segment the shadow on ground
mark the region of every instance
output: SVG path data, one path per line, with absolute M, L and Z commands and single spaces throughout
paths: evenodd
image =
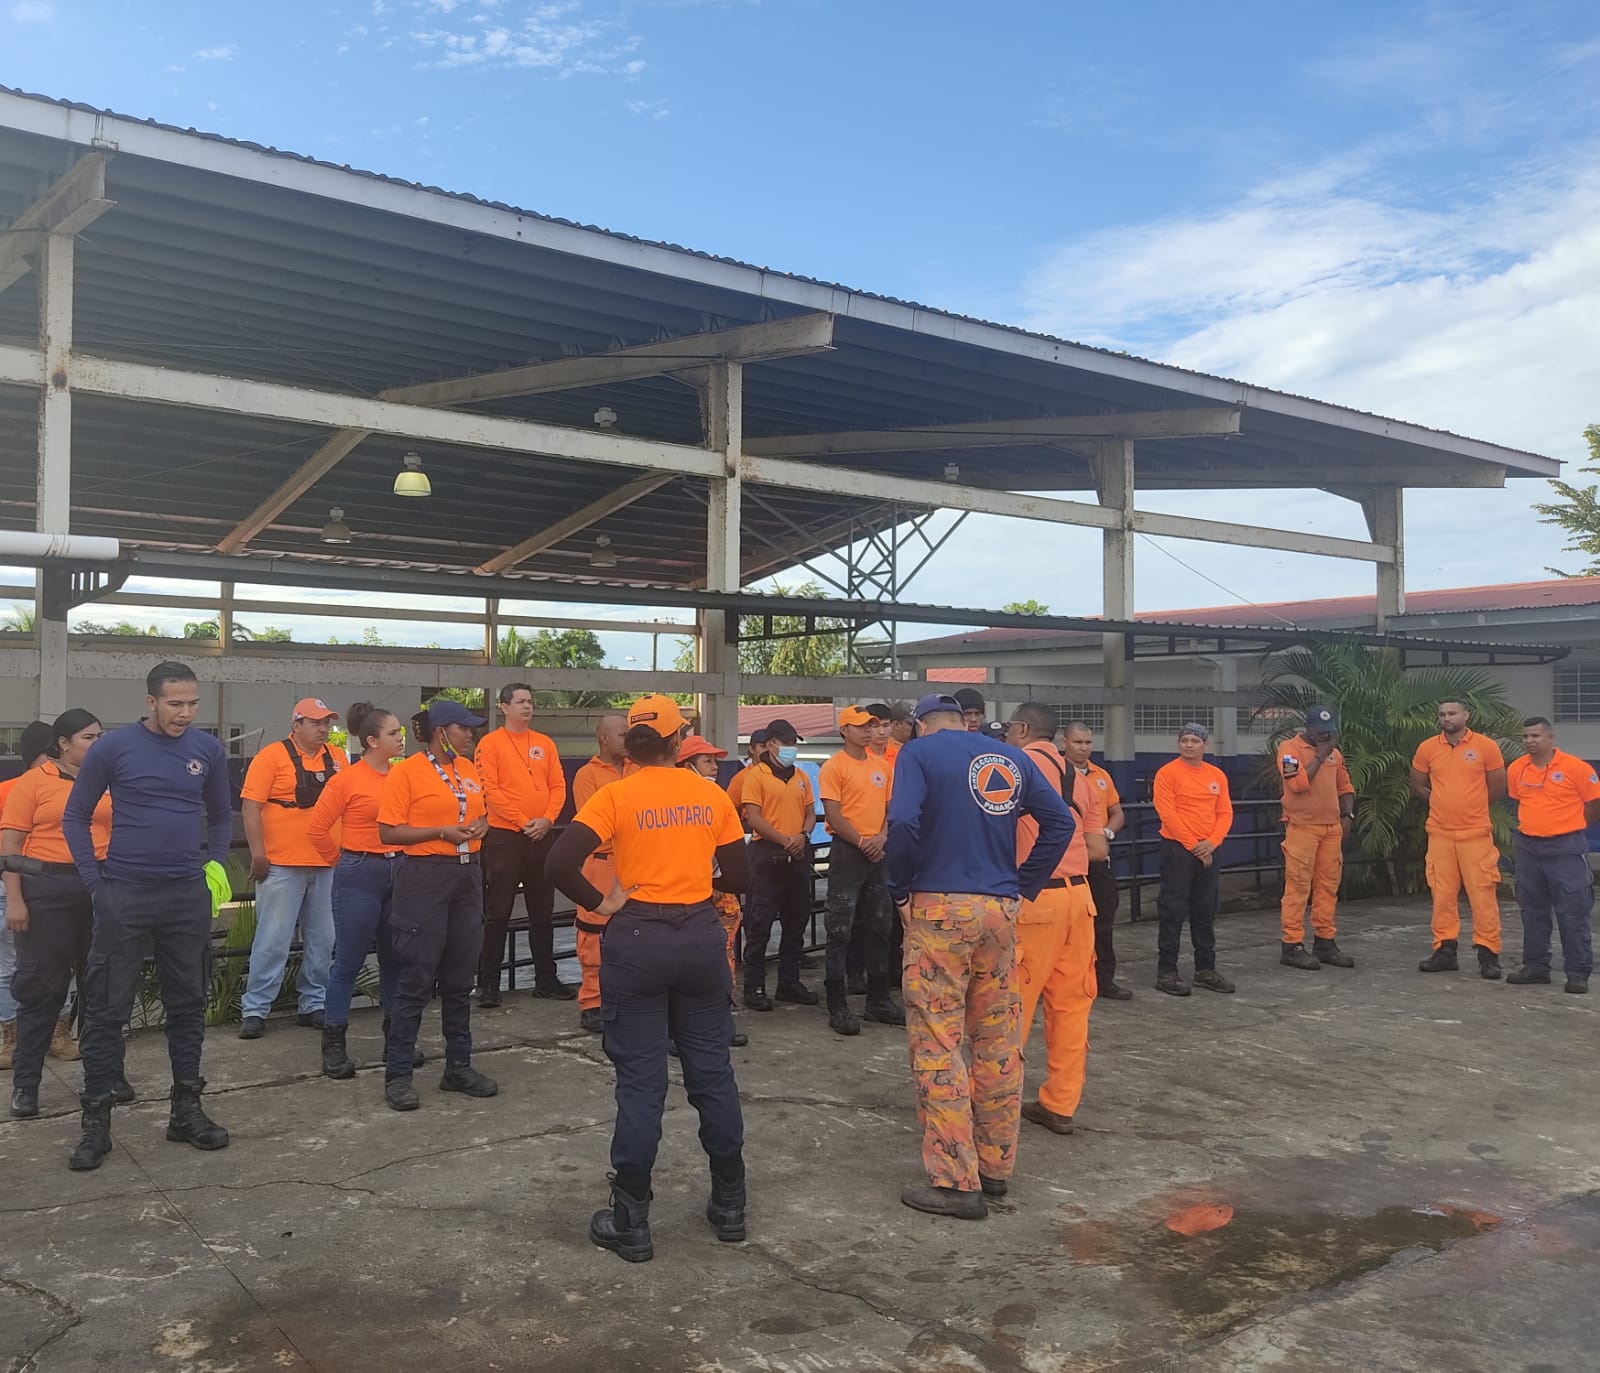
M 1593 1090 L 1598 1003 L 1559 991 L 1414 972 L 1429 943 L 1421 906 L 1350 907 L 1341 940 L 1359 966 L 1310 974 L 1278 968 L 1275 918 L 1235 915 L 1220 927 L 1223 962 L 1241 991 L 1176 1000 L 1153 993 L 1150 926 L 1118 929 L 1135 1001 L 1095 1009 L 1088 1094 L 1070 1139 L 1026 1126 L 1011 1195 L 981 1224 L 940 1221 L 901 1208 L 897 1190 L 915 1177 L 918 1141 L 902 1033 L 869 1024 L 856 1040 L 834 1037 L 816 1008 L 740 1015 L 753 1043 L 734 1054 L 747 1114 L 752 1195 L 749 1243 L 719 1246 L 701 1217 L 706 1181 L 689 1108 L 674 1088 L 655 1188 L 656 1262 L 631 1267 L 588 1245 L 587 1215 L 603 1199 L 612 1074 L 572 1008 L 516 995 L 476 1020 L 480 1066 L 500 1079 L 502 1095 L 486 1102 L 425 1090 L 423 1111 L 400 1117 L 383 1108 L 379 1070 L 342 1084 L 319 1078 L 315 1034 L 277 1021 L 257 1044 L 215 1031 L 206 1048 L 211 1109 L 233 1132 L 232 1148 L 209 1156 L 163 1142 L 163 1041 L 143 1034 L 130 1045 L 130 1074 L 149 1099 L 115 1114 L 116 1149 L 98 1173 L 74 1176 L 63 1165 L 76 1133 L 74 1065 L 52 1065 L 39 1121 L 0 1124 L 0 1354 L 12 1369 L 228 1373 L 253 1369 L 410 1370 L 918 1370 L 1558 1370 L 1594 1368 L 1600 1336 L 1600 1105 Z M 378 1053 L 376 1015 L 357 1013 L 352 1048 L 370 1064 Z

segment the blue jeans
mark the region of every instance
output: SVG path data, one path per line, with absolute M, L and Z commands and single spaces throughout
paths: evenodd
M 11 983 L 16 963 L 16 952 L 13 934 L 5 924 L 5 908 L 6 902 L 4 886 L 0 881 L 0 1022 L 14 1022 L 17 1015 L 17 1004 L 11 992 Z
M 377 945 L 380 1001 L 386 1015 L 391 1007 L 397 976 L 393 959 L 390 930 L 393 878 L 401 858 L 345 851 L 334 870 L 332 890 L 332 909 L 335 934 L 334 955 L 324 1010 L 327 1025 L 347 1025 L 355 982 L 375 941 Z
M 257 923 L 251 953 L 247 986 L 242 999 L 242 1016 L 266 1018 L 281 987 L 287 959 L 297 923 L 300 928 L 303 951 L 297 983 L 299 1013 L 306 1014 L 322 1010 L 333 950 L 334 934 L 331 899 L 333 880 L 333 868 L 274 865 L 256 888 L 255 899 Z

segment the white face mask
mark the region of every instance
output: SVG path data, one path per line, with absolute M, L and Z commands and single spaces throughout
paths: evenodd
M 798 748 L 794 746 L 780 746 L 776 753 L 779 764 L 786 767 L 792 767 L 795 763 L 798 756 Z

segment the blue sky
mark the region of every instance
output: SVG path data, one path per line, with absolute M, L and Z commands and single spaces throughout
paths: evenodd
M 0 82 L 257 141 L 784 269 L 1132 351 L 1576 460 L 1584 424 L 1600 419 L 1600 16 L 1594 4 L 1120 5 L 811 0 L 367 0 L 346 4 L 120 6 L 76 0 L 0 0 Z M 1416 493 L 1409 502 L 1411 583 L 1418 588 L 1534 577 L 1564 559 L 1528 510 L 1543 484 L 1519 483 L 1507 492 Z M 989 559 L 993 522 L 974 518 L 912 591 L 918 599 L 982 605 L 1032 595 L 1065 612 L 1099 608 L 1095 535 L 1008 527 L 1005 560 Z M 1166 541 L 1140 550 L 1141 609 L 1368 590 L 1371 574 L 1357 564 Z M 1362 535 L 1355 508 L 1330 496 L 1152 496 L 1149 507 Z M 1500 544 L 1460 539 L 1462 527 L 1501 531 Z M 1015 557 L 1021 539 L 1041 557 Z

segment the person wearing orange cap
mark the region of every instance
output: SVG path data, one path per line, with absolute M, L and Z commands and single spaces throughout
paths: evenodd
M 859 1035 L 862 1021 L 852 1013 L 847 996 L 848 949 L 856 926 L 863 927 L 867 996 L 864 1019 L 904 1027 L 906 1015 L 892 997 L 889 965 L 893 908 L 888 896 L 884 867 L 892 769 L 883 757 L 869 749 L 876 719 L 865 707 L 849 706 L 839 712 L 838 724 L 845 747 L 821 765 L 818 787 L 831 843 L 827 878 L 825 980 L 829 1027 L 841 1035 Z
M 710 1161 L 711 1193 L 705 1213 L 719 1241 L 744 1240 L 746 1196 L 742 1113 L 729 1050 L 731 985 L 720 924 L 711 900 L 714 885 L 737 892 L 749 883 L 744 832 L 725 792 L 676 763 L 687 722 L 670 697 L 642 697 L 629 709 L 625 749 L 639 771 L 598 791 L 573 819 L 550 853 L 550 871 L 558 887 L 579 905 L 610 917 L 602 943 L 601 985 L 605 1051 L 615 1066 L 617 1118 L 611 1145 L 611 1203 L 590 1218 L 590 1241 L 634 1263 L 654 1257 L 649 1221 L 651 1179 L 660 1143 L 668 1079 L 668 1039 L 677 1043 L 687 1095 L 699 1117 L 699 1137 Z M 586 858 L 602 846 L 612 851 L 617 873 L 608 892 L 598 891 L 581 873 Z
M 1058 721 L 1053 707 L 1032 701 L 1016 707 L 1007 726 L 1006 743 L 1021 749 L 1074 812 L 1077 823 L 1064 855 L 1035 898 L 1023 900 L 1016 922 L 1017 970 L 1022 1002 L 1021 1030 L 1024 1052 L 1030 1039 L 1034 1015 L 1042 998 L 1048 1075 L 1034 1100 L 1022 1103 L 1021 1117 L 1063 1136 L 1074 1132 L 1073 1119 L 1084 1089 L 1090 1013 L 1097 993 L 1095 962 L 1095 914 L 1088 877 L 1089 857 L 1085 818 L 1096 813 L 1090 780 L 1064 761 L 1055 744 Z M 1017 862 L 1024 863 L 1038 839 L 1038 821 L 1024 814 L 1017 825 Z
M 750 854 L 751 882 L 745 913 L 744 1005 L 754 1011 L 771 1011 L 775 1000 L 808 1005 L 818 1004 L 819 996 L 800 981 L 804 940 L 812 912 L 814 881 L 810 835 L 815 823 L 815 801 L 808 776 L 796 766 L 800 739 L 791 722 L 777 718 L 767 724 L 767 757 L 746 772 L 740 796 L 744 819 L 753 837 Z M 781 928 L 776 998 L 769 997 L 765 988 L 766 950 L 775 921 Z
M 1329 707 L 1318 705 L 1310 708 L 1303 731 L 1283 741 L 1277 749 L 1285 835 L 1282 847 L 1285 863 L 1284 889 L 1281 906 L 1282 936 L 1281 964 L 1301 970 L 1318 970 L 1324 965 L 1351 968 L 1355 961 L 1339 949 L 1336 940 L 1335 912 L 1343 865 L 1343 845 L 1353 826 L 1354 791 L 1342 752 L 1335 746 L 1336 721 Z M 1314 941 L 1312 953 L 1304 948 L 1306 906 L 1309 899 Z
M 1182 725 L 1178 737 L 1179 757 L 1159 768 L 1152 783 L 1152 798 L 1161 826 L 1161 882 L 1158 903 L 1158 973 L 1155 988 L 1175 996 L 1189 996 L 1191 988 L 1177 970 L 1182 928 L 1189 926 L 1194 956 L 1194 984 L 1221 993 L 1234 993 L 1235 984 L 1217 971 L 1214 926 L 1218 897 L 1216 854 L 1232 826 L 1233 812 L 1226 774 L 1203 758 L 1210 732 L 1206 725 L 1193 721 Z
M 545 860 L 554 841 L 553 827 L 565 804 L 567 787 L 558 751 L 551 737 L 533 729 L 534 703 L 531 686 L 512 682 L 498 692 L 505 724 L 482 738 L 473 757 L 482 774 L 491 826 L 482 851 L 486 885 L 484 909 L 485 934 L 478 977 L 479 1008 L 486 1009 L 500 1005 L 502 966 L 505 960 L 509 924 L 519 887 L 522 891 L 529 924 L 527 937 L 534 970 L 533 996 L 559 1000 L 575 1000 L 580 988 L 560 981 L 554 952 L 553 887 L 545 872 Z
M 1418 965 L 1421 972 L 1456 971 L 1460 924 L 1458 900 L 1464 886 L 1471 911 L 1471 935 L 1478 959 L 1480 976 L 1487 980 L 1500 980 L 1501 925 L 1498 902 L 1499 852 L 1493 836 L 1490 806 L 1508 794 L 1504 758 L 1494 740 L 1469 729 L 1470 710 L 1460 701 L 1443 701 L 1437 706 L 1439 733 L 1423 741 L 1414 754 L 1410 776 L 1411 791 L 1428 804 L 1426 878 L 1432 894 L 1433 953 Z
M 684 738 L 679 750 L 678 765 L 716 784 L 720 762 L 727 757 L 727 751 L 717 748 L 701 736 L 690 734 Z M 742 909 L 738 896 L 730 891 L 714 890 L 712 898 L 724 930 L 731 985 L 737 976 L 735 953 L 738 935 L 742 922 Z M 732 1047 L 745 1047 L 748 1043 L 748 1036 L 735 1029 L 731 1041 Z
M 296 925 L 300 926 L 302 949 L 298 979 L 298 1024 L 321 1029 L 334 942 L 332 906 L 333 867 L 310 840 L 309 819 L 325 785 L 349 762 L 343 751 L 328 744 L 331 728 L 340 716 L 318 698 L 304 698 L 294 706 L 289 736 L 263 748 L 250 763 L 241 792 L 243 828 L 251 852 L 251 873 L 256 882 L 255 901 L 256 927 L 251 949 L 247 984 L 241 1000 L 241 1040 L 260 1039 L 281 986 Z
M 578 769 L 571 784 L 574 810 L 581 810 L 598 790 L 619 780 L 637 770 L 627 758 L 623 745 L 627 726 L 625 715 L 613 712 L 603 715 L 596 725 L 596 755 Z M 603 1031 L 599 977 L 601 939 L 607 919 L 592 910 L 579 907 L 575 917 L 576 950 L 581 972 L 578 1000 L 580 1028 L 596 1035 Z M 604 849 L 591 853 L 584 866 L 584 878 L 599 890 L 608 891 L 615 875 L 611 852 Z
M 1591 911 L 1593 902 L 1593 878 L 1588 865 L 1588 827 L 1600 821 L 1600 775 L 1590 763 L 1557 748 L 1550 720 L 1536 716 L 1525 719 L 1523 733 L 1524 756 L 1513 761 L 1507 772 L 1508 796 L 1517 803 L 1516 891 L 1523 927 L 1523 965 L 1505 979 L 1512 985 L 1550 984 L 1552 923 L 1559 929 L 1567 994 L 1586 994 L 1592 969 Z

